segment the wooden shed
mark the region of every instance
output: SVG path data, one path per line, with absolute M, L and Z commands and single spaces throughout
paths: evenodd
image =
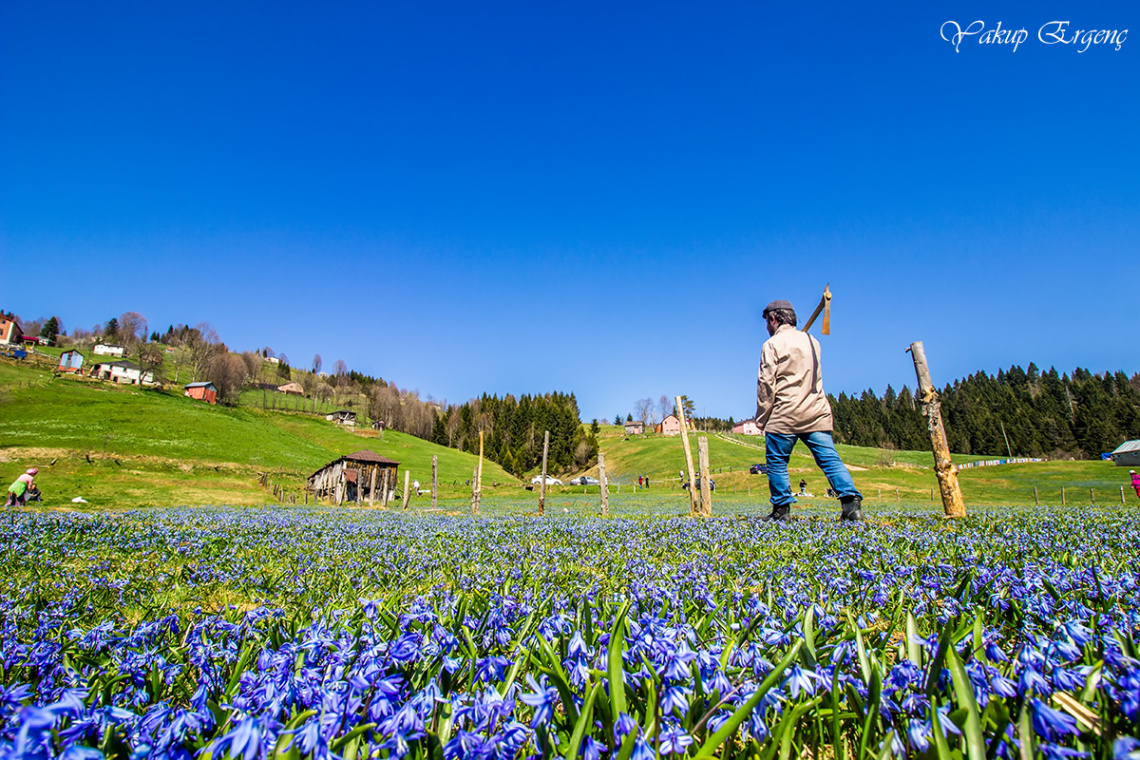
M 65 351 L 61 354 L 58 367 L 58 371 L 66 373 L 77 373 L 81 371 L 84 358 L 83 354 L 76 350 L 71 350 Z
M 208 381 L 196 382 L 186 385 L 184 395 L 191 398 L 208 402 L 210 404 L 216 404 L 217 396 L 217 390 L 213 383 Z
M 378 498 L 387 491 L 397 488 L 397 469 L 400 463 L 367 450 L 361 450 L 344 456 L 329 463 L 309 476 L 306 487 L 318 498 L 328 498 L 340 504 L 346 501 L 352 502 Z
M 1140 464 L 1140 439 L 1124 442 L 1110 454 L 1115 466 L 1123 466 L 1134 467 Z

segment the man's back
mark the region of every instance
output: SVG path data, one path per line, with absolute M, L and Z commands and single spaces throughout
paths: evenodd
M 757 397 L 758 401 L 757 421 L 766 432 L 789 434 L 833 430 L 833 420 L 830 406 L 823 390 L 819 343 L 813 337 L 788 325 L 781 325 L 763 346 L 758 379 Z

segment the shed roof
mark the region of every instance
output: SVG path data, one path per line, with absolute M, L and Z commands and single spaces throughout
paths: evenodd
M 1112 452 L 1114 454 L 1122 453 L 1140 450 L 1140 439 L 1128 441 L 1123 443 Z
M 213 383 L 209 381 L 201 381 L 195 382 L 183 386 L 188 389 L 190 388 L 203 387 L 214 387 Z
M 128 360 L 115 360 L 117 361 L 105 362 L 99 362 L 94 366 L 120 367 L 126 369 L 135 369 L 142 370 L 141 366 Z
M 343 461 L 348 461 L 362 463 L 369 463 L 393 466 L 398 467 L 400 463 L 394 460 L 384 457 L 369 450 L 359 450 L 359 451 L 344 455 L 326 464 L 314 472 L 310 477 L 333 465 Z

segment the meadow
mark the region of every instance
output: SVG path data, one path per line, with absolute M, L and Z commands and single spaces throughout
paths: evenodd
M 791 524 L 764 523 L 752 500 L 723 498 L 714 520 L 679 517 L 674 496 L 625 493 L 611 499 L 612 518 L 599 518 L 594 495 L 558 494 L 543 517 L 518 513 L 516 504 L 487 502 L 482 517 L 352 509 L 211 507 L 83 512 L 44 509 L 0 512 L 0 755 L 7 757 L 313 758 L 649 758 L 1122 757 L 1135 750 L 1140 706 L 1138 528 L 1133 514 L 1119 508 L 984 508 L 952 523 L 924 503 L 883 506 L 864 525 L 842 526 L 830 509 L 802 508 Z

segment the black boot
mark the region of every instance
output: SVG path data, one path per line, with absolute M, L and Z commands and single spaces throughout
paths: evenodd
M 790 505 L 785 505 L 783 506 L 773 507 L 771 513 L 762 520 L 764 521 L 786 521 L 790 519 Z
M 840 498 L 842 511 L 841 520 L 857 522 L 863 520 L 863 514 L 861 510 L 861 497 L 857 496 Z

